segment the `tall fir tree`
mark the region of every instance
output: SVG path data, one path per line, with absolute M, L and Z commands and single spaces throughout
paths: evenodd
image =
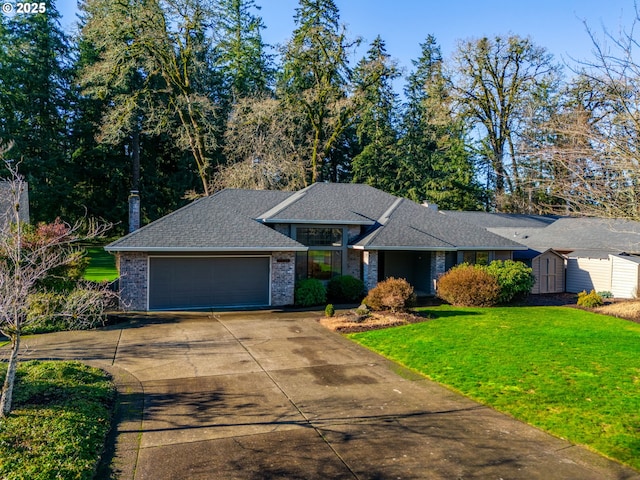
M 481 204 L 481 192 L 475 180 L 473 161 L 471 153 L 466 147 L 464 123 L 455 117 L 450 94 L 451 84 L 444 72 L 441 50 L 435 38 L 430 34 L 421 46 L 421 56 L 413 61 L 414 69 L 408 77 L 405 93 L 407 99 L 402 120 L 402 136 L 400 143 L 401 162 L 398 173 L 401 180 L 397 193 L 419 201 L 425 201 L 438 204 L 441 208 L 450 209 L 477 210 Z
M 6 155 L 7 160 L 20 162 L 19 170 L 29 182 L 31 214 L 34 221 L 50 221 L 62 213 L 61 208 L 66 202 L 66 196 L 69 191 L 69 181 L 64 166 L 69 145 L 68 127 L 73 101 L 70 95 L 70 68 L 72 51 L 67 37 L 60 26 L 60 15 L 53 1 L 46 1 L 45 12 L 26 15 L 15 15 L 2 20 L 0 31 L 0 116 L 0 143 L 12 143 L 13 147 Z
M 300 0 L 294 19 L 296 26 L 292 38 L 284 48 L 282 70 L 277 86 L 277 94 L 287 109 L 298 111 L 305 124 L 297 140 L 307 149 L 309 177 L 310 182 L 329 180 L 337 182 L 348 167 L 345 163 L 344 148 L 348 143 L 344 137 L 354 120 L 355 104 L 348 95 L 351 73 L 348 60 L 348 50 L 351 45 L 347 42 L 345 30 L 339 23 L 339 12 L 333 0 Z
M 395 63 L 387 53 L 384 41 L 378 36 L 371 44 L 366 57 L 359 62 L 354 73 L 354 86 L 360 114 L 356 124 L 356 132 L 361 151 L 352 159 L 352 180 L 357 183 L 365 183 L 394 194 L 397 190 L 398 157 L 397 146 L 398 134 L 396 129 L 397 117 L 398 97 L 393 88 L 393 81 L 399 77 L 400 73 Z
M 261 8 L 252 0 L 218 0 L 218 22 L 216 30 L 218 40 L 215 44 L 217 65 L 221 70 L 224 83 L 224 89 L 230 97 L 230 104 L 242 98 L 260 96 L 265 94 L 273 82 L 273 69 L 262 38 L 261 31 L 265 28 L 261 18 L 253 13 Z

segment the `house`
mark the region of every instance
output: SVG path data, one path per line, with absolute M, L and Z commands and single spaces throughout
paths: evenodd
M 105 249 L 116 254 L 120 277 L 121 299 L 132 310 L 204 309 L 208 308 L 281 306 L 293 304 L 295 281 L 313 277 L 327 282 L 333 275 L 348 274 L 362 279 L 369 290 L 382 279 L 392 276 L 407 278 L 419 294 L 428 295 L 435 292 L 435 280 L 450 267 L 462 261 L 486 261 L 512 258 L 514 251 L 527 249 L 516 242 L 460 221 L 406 199 L 396 197 L 366 185 L 318 183 L 296 192 L 228 189 L 198 200 L 108 245 Z
M 564 291 L 574 294 L 584 290 L 608 291 L 618 298 L 633 298 L 639 286 L 640 232 L 640 223 L 626 220 L 588 217 L 551 217 L 508 214 L 496 214 L 481 212 L 446 212 L 450 216 L 477 225 L 483 225 L 491 232 L 525 245 L 530 248 L 525 252 L 515 252 L 514 259 L 523 261 L 533 267 L 537 280 L 533 293 L 550 293 Z M 565 269 L 564 286 L 560 284 L 560 257 Z
M 18 197 L 13 190 L 15 186 L 11 181 L 0 181 L 0 229 L 9 224 L 15 221 L 14 199 Z M 18 215 L 21 222 L 28 223 L 30 219 L 29 206 L 29 200 L 28 185 L 25 181 L 22 185 L 24 188 L 19 192 L 18 211 Z

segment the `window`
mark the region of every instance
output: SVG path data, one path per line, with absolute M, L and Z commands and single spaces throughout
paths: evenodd
M 483 265 L 489 265 L 489 252 L 485 251 L 465 251 L 463 254 L 463 262 L 465 263 Z
M 314 278 L 321 280 L 329 280 L 333 277 L 342 274 L 343 264 L 346 260 L 346 249 L 344 229 L 340 227 L 310 226 L 296 226 L 295 231 L 295 240 L 311 248 L 306 252 L 299 252 L 296 256 L 296 279 Z
M 296 232 L 296 240 L 306 246 L 328 246 L 341 247 L 343 243 L 343 232 L 342 228 L 310 227 L 297 227 Z
M 298 252 L 296 260 L 296 275 L 297 279 L 313 278 L 321 280 L 330 280 L 333 276 L 341 275 L 342 271 L 342 250 L 310 250 L 306 252 Z

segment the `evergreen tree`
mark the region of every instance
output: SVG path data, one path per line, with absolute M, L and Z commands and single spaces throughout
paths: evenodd
M 0 122 L 0 143 L 13 143 L 13 147 L 6 155 L 7 160 L 21 163 L 19 169 L 29 183 L 31 214 L 33 221 L 52 220 L 61 213 L 60 207 L 65 204 L 69 181 L 65 169 L 66 153 L 68 149 L 68 126 L 73 100 L 70 95 L 70 75 L 71 49 L 67 38 L 60 26 L 60 16 L 53 2 L 46 1 L 46 12 L 2 18 L 0 25 Z
M 351 72 L 348 64 L 347 51 L 350 46 L 347 42 L 344 28 L 340 26 L 338 10 L 333 0 L 301 0 L 295 15 L 296 28 L 283 53 L 283 65 L 278 84 L 277 94 L 287 108 L 300 112 L 300 117 L 305 119 L 305 123 L 297 141 L 304 145 L 309 159 L 309 180 L 313 182 L 327 180 L 337 181 L 341 173 L 345 168 L 343 150 L 346 143 L 344 136 L 354 119 L 355 106 L 348 94 Z
M 217 51 L 217 64 L 221 68 L 225 86 L 224 90 L 229 92 L 231 103 L 241 98 L 260 96 L 266 93 L 272 81 L 273 72 L 270 66 L 270 59 L 265 52 L 265 45 L 262 40 L 261 31 L 264 27 L 261 18 L 253 14 L 252 10 L 260 10 L 253 0 L 218 0 L 219 6 L 217 32 L 219 39 L 216 43 L 215 47 Z
M 219 122 L 215 114 L 215 109 L 220 100 L 219 82 L 212 66 L 210 25 L 213 21 L 213 10 L 206 0 L 178 0 L 170 2 L 129 0 L 121 2 L 112 2 L 108 0 L 86 0 L 81 9 L 85 15 L 82 35 L 98 52 L 99 60 L 82 71 L 81 81 L 87 93 L 102 99 L 108 99 L 108 107 L 101 123 L 103 140 L 118 144 L 126 136 L 133 138 L 140 134 L 162 136 L 172 139 L 175 147 L 191 154 L 195 169 L 205 195 L 209 193 L 210 164 L 216 153 Z M 132 141 L 134 149 L 138 142 Z
M 451 84 L 444 72 L 442 55 L 435 38 L 429 34 L 425 42 L 421 44 L 421 55 L 418 60 L 413 60 L 414 69 L 408 78 L 405 93 L 407 100 L 402 120 L 402 137 L 400 141 L 401 163 L 398 174 L 401 181 L 397 193 L 419 201 L 434 203 L 445 209 L 455 209 L 474 210 L 480 207 L 480 191 L 475 182 L 472 156 L 466 147 L 464 124 L 453 115 L 450 92 Z
M 378 36 L 372 43 L 366 57 L 360 61 L 355 70 L 354 81 L 360 115 L 357 122 L 356 132 L 359 143 L 362 149 L 353 159 L 352 168 L 353 182 L 365 183 L 392 193 L 397 190 L 397 173 L 398 169 L 396 120 L 397 108 L 397 95 L 394 91 L 392 82 L 400 76 L 398 69 L 387 53 L 384 41 Z

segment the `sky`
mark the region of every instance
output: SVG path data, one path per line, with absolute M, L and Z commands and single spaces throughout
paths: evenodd
M 545 47 L 559 63 L 592 58 L 593 45 L 584 23 L 600 38 L 605 30 L 616 34 L 622 26 L 629 27 L 635 15 L 633 0 L 382 0 L 334 0 L 339 10 L 341 23 L 345 25 L 350 38 L 362 37 L 363 45 L 355 54 L 352 63 L 356 63 L 366 52 L 368 44 L 379 34 L 385 42 L 387 51 L 407 75 L 412 67 L 411 61 L 419 57 L 421 44 L 429 34 L 434 35 L 446 58 L 454 52 L 458 41 L 486 36 L 517 34 L 524 37 L 530 36 L 536 45 Z M 275 45 L 286 42 L 295 28 L 293 18 L 299 0 L 254 0 L 262 9 L 256 13 L 262 17 L 266 28 L 262 33 L 266 44 Z M 57 6 L 63 17 L 62 23 L 65 30 L 72 31 L 76 12 L 76 0 L 57 0 Z

